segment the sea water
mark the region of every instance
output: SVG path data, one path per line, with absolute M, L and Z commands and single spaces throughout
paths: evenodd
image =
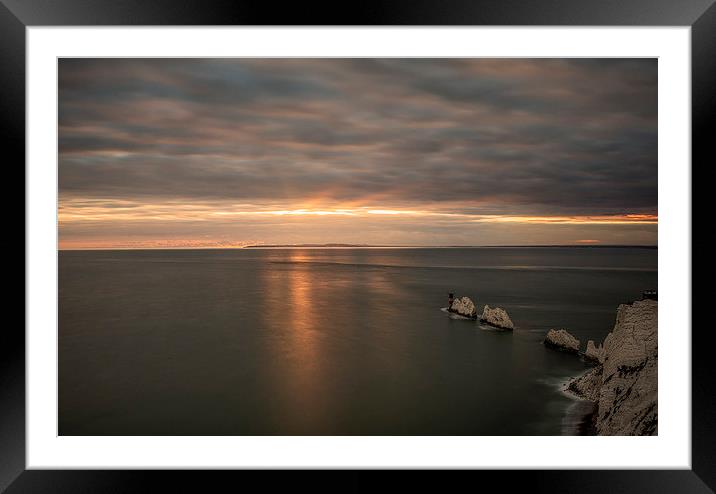
M 587 409 L 560 391 L 565 380 L 589 368 L 579 357 L 548 349 L 540 343 L 550 328 L 565 328 L 586 344 L 588 338 L 600 342 L 613 327 L 618 305 L 640 298 L 642 290 L 657 288 L 657 250 L 648 248 L 423 248 L 419 249 L 323 248 L 201 250 L 60 251 L 59 256 L 59 435 L 552 435 L 576 433 L 574 411 Z M 492 331 L 474 321 L 454 319 L 439 309 L 446 306 L 448 292 L 472 298 L 480 312 L 484 304 L 506 308 L 516 327 L 512 332 Z

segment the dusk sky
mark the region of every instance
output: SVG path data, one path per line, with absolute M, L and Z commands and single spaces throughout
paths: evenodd
M 648 59 L 60 59 L 59 64 L 59 248 L 235 247 L 251 244 L 339 243 L 387 245 L 657 244 L 657 60 Z

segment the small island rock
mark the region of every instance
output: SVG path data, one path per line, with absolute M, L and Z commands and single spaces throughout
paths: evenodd
M 514 330 L 514 325 L 506 311 L 503 309 L 498 307 L 492 308 L 485 304 L 480 321 L 500 329 Z
M 544 343 L 545 345 L 562 351 L 573 353 L 579 353 L 580 342 L 566 330 L 562 329 L 558 330 L 552 329 L 548 331 Z
M 452 304 L 448 310 L 453 313 L 469 318 L 476 319 L 477 315 L 475 305 L 470 298 L 466 297 L 461 297 L 455 299 Z

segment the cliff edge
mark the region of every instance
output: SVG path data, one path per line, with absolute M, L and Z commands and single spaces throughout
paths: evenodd
M 658 397 L 657 393 L 658 345 L 657 333 L 658 327 L 658 301 L 647 299 L 619 306 L 614 328 L 604 340 L 603 347 L 602 362 L 584 375 L 572 380 L 567 386 L 567 390 L 583 398 L 596 402 L 597 408 L 594 418 L 595 431 L 600 435 L 656 435 L 658 431 Z

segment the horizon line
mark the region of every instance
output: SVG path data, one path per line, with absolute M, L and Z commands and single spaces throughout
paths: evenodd
M 328 244 L 277 244 L 234 246 L 201 246 L 191 247 L 181 246 L 173 247 L 169 246 L 153 247 L 93 247 L 71 248 L 58 248 L 57 251 L 102 251 L 125 250 L 240 250 L 263 249 L 293 249 L 297 248 L 312 249 L 354 249 L 358 248 L 371 249 L 438 249 L 481 248 L 641 248 L 658 249 L 658 244 L 515 244 L 493 245 L 384 245 L 358 244 Z

